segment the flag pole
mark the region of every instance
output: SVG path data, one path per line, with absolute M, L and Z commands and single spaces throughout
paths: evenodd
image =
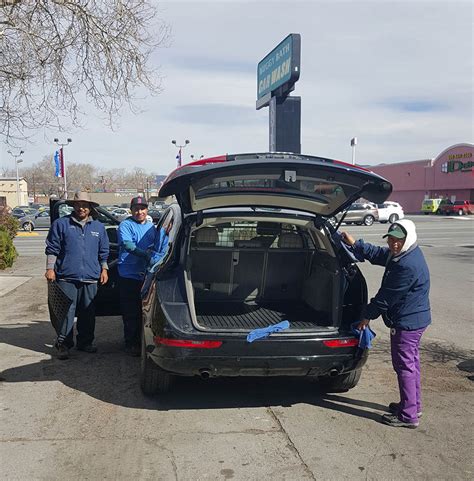
M 64 158 L 64 153 L 63 148 L 67 145 L 72 142 L 72 138 L 68 138 L 66 143 L 60 143 L 58 138 L 55 138 L 54 141 L 58 146 L 60 146 L 59 156 L 60 170 L 62 174 L 62 176 L 64 180 L 64 199 L 67 199 L 67 183 L 66 168 L 66 164 Z

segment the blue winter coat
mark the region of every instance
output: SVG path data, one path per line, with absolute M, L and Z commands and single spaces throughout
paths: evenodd
M 380 247 L 358 240 L 354 245 L 354 250 L 374 265 L 386 266 L 380 289 L 375 296 L 365 308 L 362 314 L 363 318 L 371 320 L 381 316 L 387 326 L 406 330 L 414 330 L 423 328 L 431 324 L 431 315 L 429 299 L 430 279 L 429 270 L 421 249 L 415 244 L 406 252 L 396 257 L 392 256 L 388 247 Z
M 109 241 L 103 223 L 90 218 L 83 227 L 69 215 L 54 221 L 47 236 L 45 254 L 57 256 L 55 270 L 57 277 L 82 281 L 91 281 L 100 279 L 101 265 L 106 264 L 109 253 Z

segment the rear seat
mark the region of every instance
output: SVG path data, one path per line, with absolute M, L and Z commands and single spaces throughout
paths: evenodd
M 309 262 L 311 258 L 311 251 L 303 250 L 304 244 L 302 236 L 295 232 L 288 232 L 286 233 L 281 233 L 278 240 L 278 249 L 270 249 L 268 253 L 265 282 L 263 296 L 267 300 L 292 299 L 300 299 L 305 273 L 308 269 Z
M 261 298 L 266 300 L 297 299 L 301 298 L 301 291 L 304 278 L 304 273 L 308 266 L 312 251 L 303 250 L 304 244 L 302 236 L 295 232 L 279 233 L 278 248 L 271 248 L 268 239 L 262 240 L 258 237 L 251 240 L 235 240 L 233 248 L 217 246 L 218 240 L 218 232 L 216 227 L 204 227 L 196 231 L 195 244 L 191 249 L 192 261 L 192 280 L 195 290 L 196 300 L 239 300 Z M 270 239 L 275 239 L 274 232 Z
M 214 227 L 203 227 L 196 231 L 195 235 L 194 244 L 191 248 L 192 270 L 192 280 L 195 291 L 195 296 L 197 300 L 213 300 L 224 299 L 228 297 L 230 289 L 232 266 L 232 250 L 223 248 L 216 247 L 218 240 L 218 230 Z

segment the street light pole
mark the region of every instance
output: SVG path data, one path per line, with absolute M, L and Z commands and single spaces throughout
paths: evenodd
M 352 164 L 355 165 L 355 151 L 357 143 L 357 137 L 353 137 L 351 140 L 352 154 Z
M 171 143 L 173 144 L 179 149 L 177 157 L 177 167 L 180 167 L 182 163 L 182 149 L 184 149 L 190 142 L 190 141 L 186 139 L 184 145 L 181 145 L 177 144 L 176 140 L 172 140 Z
M 55 138 L 54 141 L 59 147 L 60 145 L 60 150 L 61 154 L 60 157 L 62 161 L 62 165 L 63 173 L 62 171 L 64 182 L 64 198 L 67 199 L 67 189 L 66 168 L 66 164 L 64 158 L 63 148 L 73 141 L 72 140 L 71 138 L 67 138 L 67 142 L 65 143 L 60 143 L 58 138 Z
M 16 184 L 17 202 L 17 206 L 21 205 L 20 195 L 19 180 L 19 171 L 18 164 L 22 162 L 23 162 L 23 160 L 18 158 L 25 152 L 22 150 L 17 154 L 14 153 L 9 150 L 8 149 L 8 153 L 14 157 L 16 170 Z

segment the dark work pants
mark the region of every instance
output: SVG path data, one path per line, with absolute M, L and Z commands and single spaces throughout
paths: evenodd
M 95 299 L 98 287 L 96 283 L 86 283 L 78 281 L 71 281 L 59 280 L 58 284 L 62 291 L 73 301 L 68 311 L 66 318 L 63 320 L 58 338 L 58 342 L 69 348 L 74 346 L 73 332 L 74 318 L 77 313 L 77 333 L 76 342 L 77 346 L 85 346 L 90 344 L 94 341 L 95 321 Z
M 124 328 L 124 337 L 125 345 L 128 346 L 139 345 L 141 341 L 142 307 L 141 297 L 140 293 L 142 287 L 143 281 L 119 276 L 120 303 Z

